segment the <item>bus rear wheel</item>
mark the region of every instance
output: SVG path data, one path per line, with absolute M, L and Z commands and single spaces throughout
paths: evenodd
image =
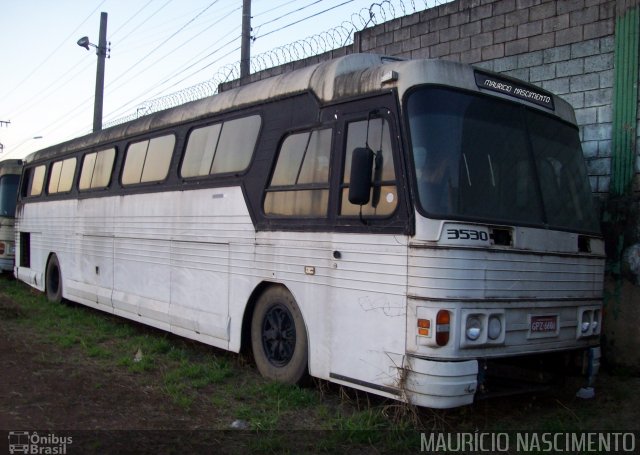
M 45 291 L 47 299 L 51 302 L 58 303 L 62 301 L 62 279 L 60 265 L 56 255 L 54 253 L 48 261 L 45 274 Z
M 262 294 L 256 303 L 251 324 L 251 339 L 254 358 L 259 372 L 266 378 L 284 383 L 293 384 L 299 383 L 306 375 L 308 362 L 307 334 L 303 318 L 299 308 L 292 295 L 284 287 L 271 287 Z

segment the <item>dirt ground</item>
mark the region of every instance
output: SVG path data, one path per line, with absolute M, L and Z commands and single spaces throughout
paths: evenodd
M 121 367 L 107 372 L 104 367 L 79 351 L 36 340 L 30 334 L 19 331 L 20 326 L 12 323 L 16 306 L 0 294 L 0 454 L 7 453 L 7 435 L 11 441 L 10 432 L 27 431 L 44 436 L 72 437 L 73 443 L 65 447 L 63 452 L 39 452 L 74 454 L 99 453 L 207 453 L 216 447 L 216 453 L 249 453 L 255 434 L 245 431 L 219 429 L 229 428 L 233 420 L 223 409 L 216 409 L 210 402 L 193 402 L 188 411 L 172 402 L 162 390 L 162 381 L 158 378 L 144 380 Z M 39 446 L 53 450 L 56 446 L 43 443 Z
M 49 344 L 36 343 L 18 333 L 11 333 L 0 325 L 0 358 L 2 362 L 2 386 L 3 392 L 0 396 L 0 429 L 20 429 L 24 428 L 72 430 L 113 429 L 124 429 L 209 428 L 212 416 L 208 413 L 196 411 L 188 415 L 171 404 L 161 392 L 150 387 L 142 388 L 137 380 L 123 371 L 106 372 L 85 358 L 80 362 L 72 355 Z
M 181 453 L 185 451 L 226 453 L 256 453 L 250 440 L 256 433 L 229 429 L 235 416 L 205 400 L 197 401 L 187 410 L 173 403 L 162 389 L 162 380 L 143 379 L 124 368 L 109 370 L 77 349 L 65 348 L 45 342 L 11 319 L 19 318 L 15 304 L 0 294 L 0 454 L 6 447 L 7 435 L 16 431 L 38 431 L 42 434 L 68 434 L 76 438 L 64 453 Z M 575 399 L 572 391 L 542 397 L 530 396 L 481 402 L 449 415 L 453 422 L 463 423 L 466 427 L 495 428 L 495 422 L 504 422 L 508 429 L 525 428 L 549 431 L 601 430 L 640 431 L 640 378 L 632 376 L 615 377 L 605 373 L 599 380 L 596 399 L 588 403 Z M 313 432 L 293 432 L 282 436 L 288 441 L 296 436 L 308 444 L 313 442 Z M 450 418 L 445 414 L 433 414 L 435 419 Z M 561 418 L 563 413 L 568 416 L 569 428 Z M 281 447 L 272 453 L 283 453 Z M 422 410 L 426 416 L 432 411 Z M 456 431 L 455 427 L 445 429 Z

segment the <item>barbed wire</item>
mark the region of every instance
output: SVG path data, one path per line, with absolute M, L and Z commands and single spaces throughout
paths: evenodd
M 370 8 L 363 8 L 358 12 L 351 15 L 350 20 L 345 21 L 338 26 L 322 32 L 270 50 L 252 57 L 250 61 L 251 72 L 255 73 L 296 61 L 312 57 L 342 48 L 353 43 L 355 33 L 422 10 L 448 3 L 453 0 L 422 0 L 423 8 L 419 10 L 414 0 L 384 0 L 370 4 Z M 105 128 L 127 122 L 148 114 L 171 108 L 216 94 L 220 85 L 240 78 L 240 61 L 225 65 L 216 72 L 210 79 L 170 94 L 146 101 L 137 106 L 134 113 L 103 124 Z M 255 37 L 254 40 L 267 35 L 274 31 Z

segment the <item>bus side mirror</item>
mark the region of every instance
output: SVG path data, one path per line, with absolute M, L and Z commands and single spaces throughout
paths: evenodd
M 348 199 L 350 203 L 357 205 L 365 205 L 369 203 L 372 183 L 372 175 L 374 152 L 368 147 L 366 148 L 358 148 L 354 149 L 352 157 L 350 179 Z

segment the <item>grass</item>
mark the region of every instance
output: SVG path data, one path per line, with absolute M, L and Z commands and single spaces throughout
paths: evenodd
M 52 345 L 65 356 L 76 356 L 79 364 L 90 361 L 106 371 L 115 370 L 136 380 L 143 387 L 154 387 L 186 416 L 199 412 L 212 414 L 212 428 L 227 429 L 234 420 L 244 421 L 250 430 L 260 432 L 261 438 L 251 441 L 251 447 L 259 452 L 288 452 L 292 438 L 298 437 L 298 446 L 314 452 L 348 451 L 355 447 L 373 447 L 388 452 L 417 451 L 420 444 L 420 431 L 454 431 L 459 432 L 520 430 L 557 432 L 599 430 L 615 415 L 614 423 L 605 425 L 613 430 L 625 425 L 632 429 L 637 428 L 639 403 L 629 403 L 628 395 L 613 387 L 597 402 L 576 401 L 572 396 L 522 397 L 504 400 L 478 402 L 474 406 L 444 411 L 420 409 L 320 381 L 314 387 L 299 387 L 270 382 L 260 377 L 250 361 L 239 355 L 223 351 L 72 303 L 51 304 L 39 293 L 19 282 L 0 277 L 0 324 L 19 333 L 26 333 L 38 342 Z M 625 376 L 616 380 L 625 387 L 638 384 L 633 377 Z M 98 378 L 94 386 L 96 391 L 107 391 L 109 386 Z M 316 433 L 310 438 L 308 433 L 296 430 L 314 429 Z
M 246 420 L 253 430 L 275 430 L 281 428 L 282 420 L 291 419 L 291 414 L 318 405 L 321 400 L 318 390 L 269 382 L 258 376 L 253 368 L 238 355 L 225 352 L 79 305 L 68 302 L 57 304 L 49 303 L 44 296 L 17 281 L 1 279 L 0 295 L 4 293 L 15 305 L 1 305 L 0 317 L 26 328 L 42 341 L 87 357 L 107 369 L 117 368 L 129 374 L 152 380 L 156 379 L 159 386 L 171 401 L 188 412 L 195 403 L 203 400 L 214 406 L 225 409 L 237 419 Z M 238 388 L 238 378 L 243 378 L 243 385 Z

